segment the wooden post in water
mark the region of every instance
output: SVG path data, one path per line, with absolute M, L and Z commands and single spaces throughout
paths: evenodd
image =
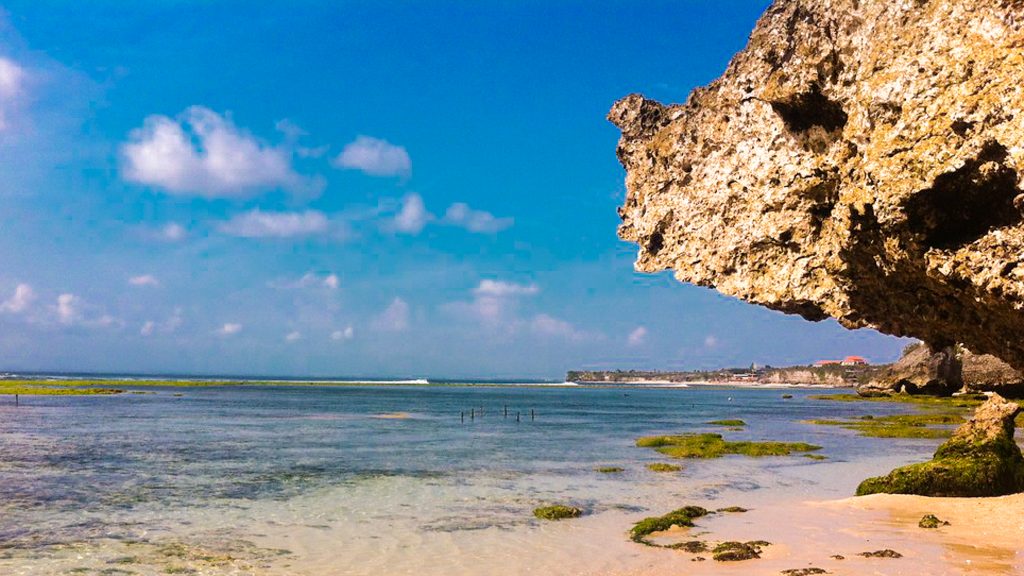
M 504 417 L 507 418 L 508 416 L 508 409 L 507 405 L 508 404 L 504 405 Z
M 534 409 L 531 409 L 531 420 L 532 422 L 535 418 L 535 414 Z
M 19 395 L 15 393 L 16 407 L 19 406 Z
M 461 411 L 460 414 L 460 420 L 463 424 L 464 422 L 464 411 Z
M 475 420 L 475 409 L 471 409 L 471 421 Z
M 519 423 L 520 421 L 520 412 L 517 411 L 516 414 L 516 422 Z

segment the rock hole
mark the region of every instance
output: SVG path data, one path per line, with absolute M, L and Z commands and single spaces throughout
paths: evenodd
M 1005 164 L 1008 154 L 1006 148 L 997 142 L 991 142 L 973 159 L 957 170 L 938 176 L 931 187 L 915 195 L 904 204 L 909 230 L 920 236 L 926 247 L 942 249 L 955 249 L 975 241 L 995 229 L 1018 224 L 1022 221 L 1021 212 L 1014 207 L 1014 198 L 1021 192 L 1017 188 L 1018 173 Z
M 646 251 L 652 256 L 656 256 L 664 246 L 664 235 L 660 230 L 656 230 L 650 236 L 646 245 Z
M 784 100 L 771 102 L 772 108 L 782 119 L 788 128 L 794 132 L 806 132 L 814 126 L 820 126 L 828 132 L 842 129 L 848 120 L 848 116 L 839 103 L 831 100 L 821 93 L 820 87 L 814 85 L 810 91 L 794 95 Z

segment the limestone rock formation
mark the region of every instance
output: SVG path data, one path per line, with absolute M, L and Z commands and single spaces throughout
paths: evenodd
M 1024 397 L 1024 374 L 992 355 L 978 355 L 964 349 L 961 354 L 962 376 L 965 389 L 971 392 L 983 392 L 994 391 L 1004 396 L 1017 398 Z
M 994 393 L 988 401 L 979 407 L 972 418 L 958 428 L 950 439 L 938 448 L 932 461 L 898 468 L 883 477 L 870 478 L 861 483 L 857 490 L 858 495 L 878 493 L 913 494 L 929 496 L 948 496 L 971 497 L 1004 495 L 1024 491 L 1024 457 L 1014 440 L 1014 421 L 1021 407 Z
M 858 394 L 865 396 L 887 395 L 893 393 L 928 394 L 949 396 L 962 388 L 961 363 L 953 346 L 934 352 L 922 343 L 908 348 L 903 356 L 895 363 L 869 382 L 857 387 Z
M 651 272 L 673 268 L 678 279 L 812 320 L 834 317 L 849 328 L 869 326 L 890 334 L 919 337 L 937 350 L 961 341 L 979 354 L 994 354 L 1018 368 L 1024 368 L 1024 40 L 1024 0 L 777 0 L 759 21 L 745 50 L 736 55 L 721 78 L 693 92 L 685 104 L 666 106 L 633 94 L 616 103 L 608 116 L 622 131 L 617 153 L 628 174 L 619 237 L 640 244 L 636 269 Z

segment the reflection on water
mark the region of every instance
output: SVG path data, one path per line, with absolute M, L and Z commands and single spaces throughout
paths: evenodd
M 410 573 L 459 572 L 467 541 L 515 558 L 537 554 L 537 535 L 571 528 L 542 525 L 532 518 L 531 508 L 544 503 L 570 502 L 591 514 L 574 526 L 594 526 L 595 534 L 617 541 L 639 510 L 662 510 L 687 501 L 741 503 L 762 499 L 848 496 L 859 478 L 929 455 L 936 442 L 881 440 L 861 437 L 840 429 L 799 424 L 800 420 L 821 416 L 852 417 L 864 413 L 863 406 L 810 400 L 800 390 L 788 401 L 776 390 L 660 389 L 586 389 L 394 387 L 235 387 L 159 390 L 157 394 L 104 397 L 23 397 L 20 408 L 0 403 L 0 571 L 29 574 L 114 568 L 139 573 L 174 568 L 173 562 L 203 563 L 203 571 L 273 570 L 291 573 L 330 546 L 332 574 L 363 574 L 379 568 L 398 574 L 408 562 Z M 632 447 L 641 435 L 715 430 L 706 421 L 738 417 L 749 424 L 744 430 L 722 432 L 731 439 L 783 439 L 821 444 L 829 460 L 820 463 L 798 457 L 688 461 L 682 473 L 654 474 L 643 465 L 665 459 L 655 452 Z M 899 405 L 872 405 L 875 415 L 907 410 Z M 599 474 L 593 468 L 604 465 L 623 466 L 623 474 Z M 181 558 L 164 554 L 174 545 L 187 547 Z M 107 565 L 120 557 L 135 557 L 138 561 Z M 622 527 L 598 528 L 601 519 Z M 513 418 L 534 409 L 536 418 Z M 372 561 L 361 555 L 377 550 Z

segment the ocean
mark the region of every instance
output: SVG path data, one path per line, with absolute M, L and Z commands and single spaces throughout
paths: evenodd
M 812 418 L 907 413 L 914 409 L 904 405 L 831 402 L 810 398 L 836 391 L 796 389 L 492 386 L 262 386 L 138 388 L 116 396 L 22 396 L 19 405 L 0 395 L 0 574 L 439 574 L 643 574 L 671 560 L 627 539 L 630 525 L 641 518 L 692 503 L 711 508 L 850 496 L 861 479 L 909 462 L 926 460 L 940 441 L 865 438 L 842 428 L 801 423 Z M 644 466 L 669 459 L 633 443 L 642 435 L 717 431 L 729 439 L 804 441 L 822 446 L 820 461 L 799 456 L 678 460 L 681 472 L 655 473 Z M 532 517 L 535 506 L 566 503 L 586 511 L 579 520 L 545 522 Z M 720 418 L 743 419 L 748 425 L 736 431 L 707 423 Z M 599 473 L 599 466 L 623 467 L 622 473 Z

